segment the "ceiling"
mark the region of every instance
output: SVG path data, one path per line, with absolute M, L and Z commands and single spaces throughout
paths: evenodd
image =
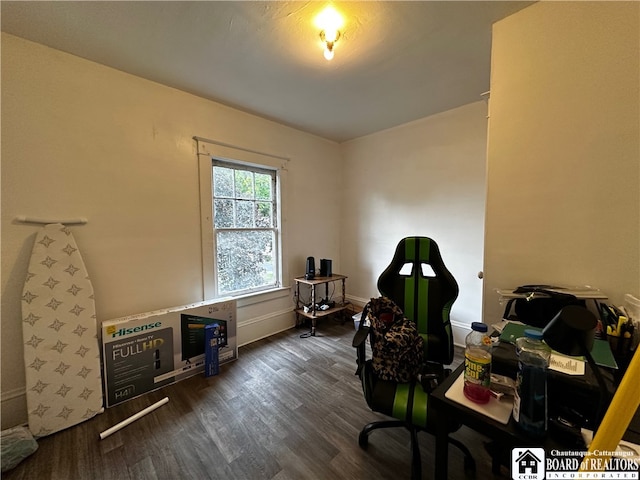
M 533 3 L 514 1 L 395 1 L 331 2 L 346 20 L 332 61 L 325 60 L 314 18 L 328 3 L 312 1 L 196 1 L 114 1 L 110 2 L 92 1 L 1 1 L 2 31 L 33 41 L 166 85 L 338 142 L 342 142 L 476 101 L 489 89 L 492 23 Z

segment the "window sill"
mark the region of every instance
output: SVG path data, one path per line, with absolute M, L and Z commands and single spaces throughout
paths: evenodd
M 290 296 L 291 288 L 289 285 L 284 287 L 279 287 L 267 290 L 234 296 L 224 297 L 234 299 L 237 301 L 237 307 L 239 308 L 263 302 Z

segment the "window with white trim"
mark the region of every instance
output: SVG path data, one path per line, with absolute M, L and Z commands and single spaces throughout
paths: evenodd
M 277 170 L 252 166 L 213 158 L 212 163 L 212 189 L 213 233 L 215 292 L 216 296 L 234 295 L 253 292 L 273 288 L 279 286 L 279 260 L 278 199 Z

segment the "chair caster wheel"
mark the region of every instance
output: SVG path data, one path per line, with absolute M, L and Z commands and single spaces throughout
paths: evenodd
M 366 449 L 368 445 L 368 433 L 363 431 L 359 434 L 358 442 L 359 446 L 364 449 Z

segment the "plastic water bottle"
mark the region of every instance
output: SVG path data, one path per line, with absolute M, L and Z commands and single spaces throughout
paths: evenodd
M 466 336 L 464 386 L 464 395 L 469 399 L 477 403 L 487 403 L 490 398 L 491 355 L 492 343 L 490 338 L 487 333 L 488 329 L 487 325 L 479 322 L 472 322 L 472 331 Z
M 522 430 L 533 437 L 543 437 L 547 430 L 547 371 L 552 350 L 542 340 L 542 332 L 530 329 L 525 329 L 525 337 L 521 337 L 516 340 L 516 352 L 519 358 L 513 413 L 513 417 Z

